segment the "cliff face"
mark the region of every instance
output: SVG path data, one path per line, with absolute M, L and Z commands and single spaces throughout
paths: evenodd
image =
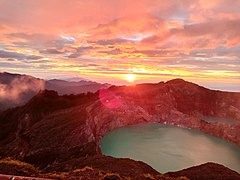
M 0 114 L 0 158 L 10 156 L 34 164 L 43 168 L 51 167 L 56 164 L 75 158 L 85 158 L 101 154 L 99 147 L 99 142 L 104 135 L 111 130 L 123 126 L 145 122 L 157 122 L 167 124 L 172 124 L 183 127 L 199 130 L 209 134 L 214 135 L 236 144 L 240 145 L 240 93 L 236 93 L 213 91 L 185 81 L 180 79 L 176 79 L 165 83 L 151 84 L 145 84 L 130 86 L 114 87 L 94 93 L 65 96 L 58 96 L 54 91 L 44 91 L 33 98 L 24 106 L 8 110 Z M 228 118 L 236 120 L 235 124 L 231 125 L 220 123 L 209 123 L 200 119 L 204 116 L 211 116 L 223 118 Z
M 115 128 L 127 125 L 148 122 L 157 122 L 167 124 L 172 124 L 177 126 L 199 130 L 209 134 L 214 135 L 236 144 L 240 145 L 240 97 L 240 93 L 236 93 L 213 91 L 185 81 L 178 79 L 166 83 L 152 84 L 145 84 L 128 87 L 112 87 L 107 91 L 111 91 L 111 95 L 107 92 L 104 97 L 87 108 L 88 115 L 88 119 L 94 126 L 96 137 L 98 141 L 103 137 L 105 133 Z M 205 116 L 210 116 L 222 118 L 227 118 L 236 120 L 236 123 L 232 125 L 220 123 L 209 123 L 200 119 Z M 116 98 L 120 105 L 116 108 L 108 108 L 109 104 L 116 102 Z

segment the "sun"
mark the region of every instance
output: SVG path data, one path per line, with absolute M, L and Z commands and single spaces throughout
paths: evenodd
M 136 75 L 134 74 L 125 74 L 126 80 L 129 82 L 134 82 Z

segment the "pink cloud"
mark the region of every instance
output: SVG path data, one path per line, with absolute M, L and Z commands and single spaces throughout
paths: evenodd
M 140 69 L 152 71 L 166 71 L 168 75 L 179 74 L 178 68 L 184 66 L 185 74 L 191 73 L 201 63 L 192 65 L 188 60 L 188 64 L 184 64 L 182 60 L 190 59 L 194 62 L 203 57 L 206 62 L 213 58 L 220 56 L 228 60 L 229 56 L 237 58 L 238 54 L 236 50 L 239 46 L 240 36 L 240 15 L 239 10 L 240 2 L 235 0 L 214 0 L 210 1 L 204 0 L 123 0 L 91 0 L 87 1 L 73 0 L 23 0 L 13 0 L 9 1 L 0 1 L 0 49 L 2 53 L 0 67 L 5 70 L 25 71 L 16 67 L 25 67 L 33 62 L 32 58 L 17 58 L 11 62 L 7 59 L 10 51 L 11 55 L 27 57 L 42 57 L 41 61 L 34 61 L 29 69 L 25 68 L 30 72 L 37 72 L 44 73 L 49 66 L 48 73 L 79 73 L 88 76 L 98 76 L 108 74 L 120 75 L 126 73 L 132 69 Z M 240 65 L 232 61 L 229 67 L 235 71 Z M 223 71 L 224 67 L 219 65 L 217 61 L 214 61 L 216 67 Z M 100 66 L 87 66 L 94 63 Z M 203 70 L 199 67 L 200 76 Z M 211 70 L 214 65 L 206 68 Z M 172 62 L 171 58 L 179 60 Z M 146 76 L 152 72 L 145 72 Z

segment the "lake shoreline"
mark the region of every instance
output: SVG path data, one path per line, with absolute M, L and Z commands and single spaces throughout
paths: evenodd
M 165 125 L 157 123 L 140 123 L 142 124 L 132 125 L 116 129 L 106 134 L 100 143 L 101 149 L 104 155 L 108 155 L 119 158 L 130 158 L 136 160 L 140 160 L 150 165 L 161 173 L 167 172 L 170 170 L 174 171 L 208 162 L 220 163 L 240 173 L 240 161 L 236 159 L 240 159 L 240 148 L 236 145 L 225 141 L 219 138 L 195 130 L 182 128 L 171 125 Z M 160 165 L 163 160 L 165 170 L 159 171 L 158 162 Z M 176 166 L 176 161 L 183 161 L 181 166 Z M 150 162 L 147 158 L 152 158 L 154 162 Z M 152 148 L 151 143 L 155 144 L 157 146 Z M 223 153 L 226 157 L 222 158 Z M 176 152 L 175 150 L 180 151 L 182 152 Z M 156 144 L 160 142 L 160 145 Z M 152 153 L 153 157 L 150 157 Z M 165 162 L 171 162 L 168 164 Z M 171 170 L 175 166 L 177 167 Z M 114 136 L 116 137 L 109 137 Z M 140 144 L 133 144 L 138 143 Z

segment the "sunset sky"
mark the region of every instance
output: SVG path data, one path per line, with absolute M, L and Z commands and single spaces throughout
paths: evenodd
M 0 72 L 22 73 L 44 78 L 60 78 L 79 77 L 97 81 L 118 84 L 127 84 L 145 82 L 156 82 L 176 78 L 181 78 L 199 83 L 212 88 L 240 91 L 240 0 L 235 0 L 0 0 Z

